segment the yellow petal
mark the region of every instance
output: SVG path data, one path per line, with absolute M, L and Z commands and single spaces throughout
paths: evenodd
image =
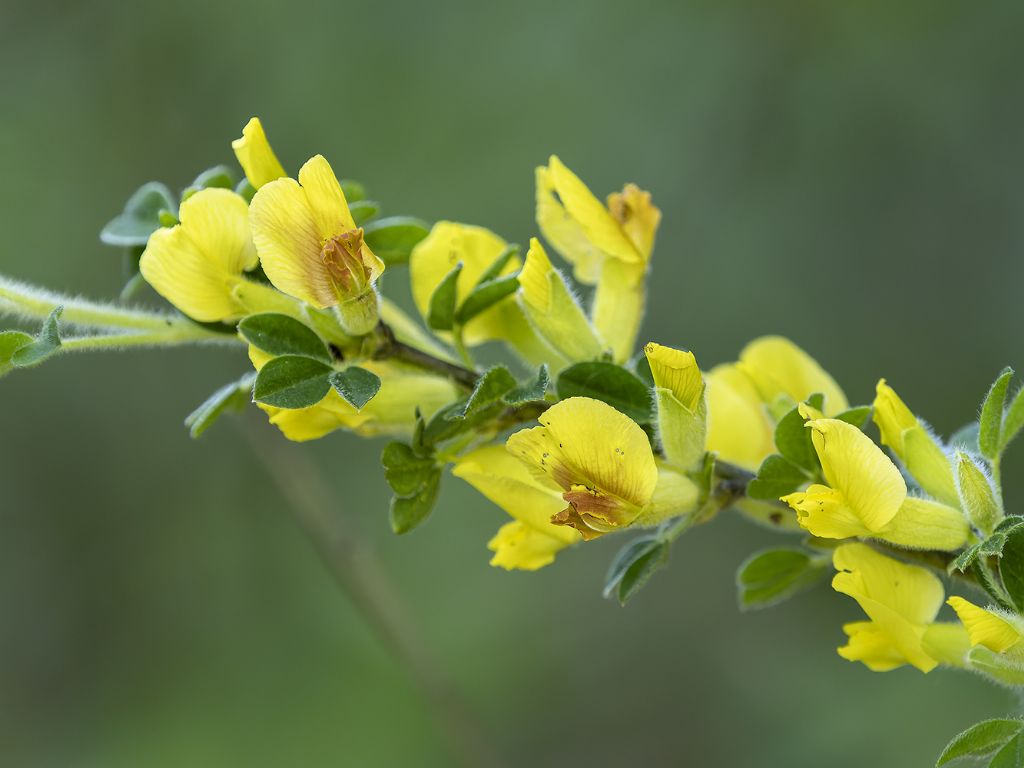
M 890 671 L 907 663 L 907 659 L 893 643 L 887 634 L 871 621 L 852 622 L 843 626 L 843 630 L 848 636 L 847 644 L 837 649 L 837 653 L 843 658 L 852 661 L 860 661 L 872 671 L 881 672 Z
M 771 404 L 781 396 L 787 396 L 797 403 L 805 401 L 815 392 L 825 395 L 825 414 L 831 416 L 846 410 L 849 406 L 844 393 L 832 377 L 812 358 L 803 350 L 788 339 L 776 336 L 768 336 L 754 340 L 743 349 L 740 356 L 740 367 L 750 376 L 766 403 Z
M 685 352 L 651 342 L 644 347 L 644 352 L 650 367 L 655 386 L 669 390 L 680 404 L 693 412 L 697 409 L 704 390 L 703 378 L 692 352 Z
M 925 672 L 930 671 L 938 663 L 921 648 L 925 626 L 933 621 L 942 603 L 944 595 L 941 580 L 924 568 L 906 565 L 880 554 L 865 544 L 846 544 L 837 548 L 833 554 L 833 562 L 839 572 L 833 579 L 833 589 L 854 598 L 876 626 L 911 664 Z
M 810 486 L 806 491 L 789 494 L 781 499 L 796 512 L 799 525 L 815 536 L 830 539 L 843 539 L 874 535 L 848 505 L 841 493 L 825 486 L 816 484 Z
M 542 338 L 561 355 L 572 361 L 591 360 L 600 357 L 604 350 L 603 345 L 594 332 L 584 313 L 567 287 L 562 276 L 552 265 L 539 241 L 533 237 L 522 271 L 519 276 L 520 287 L 517 296 L 526 316 Z
M 644 264 L 626 263 L 613 258 L 604 263 L 594 297 L 592 311 L 593 325 L 605 346 L 612 350 L 613 358 L 616 362 L 624 362 L 632 356 L 644 312 L 646 295 L 645 283 L 646 269 Z
M 840 493 L 845 504 L 870 531 L 879 531 L 895 517 L 906 497 L 906 483 L 896 466 L 861 430 L 845 422 L 831 419 L 821 419 L 807 422 L 812 431 L 812 440 L 829 486 Z
M 917 419 L 892 388 L 887 385 L 885 379 L 880 379 L 876 386 L 876 396 L 873 403 L 873 419 L 880 429 L 882 443 L 890 447 L 901 459 L 903 455 L 903 435 L 906 430 L 917 426 Z
M 548 166 L 551 182 L 568 214 L 579 224 L 588 239 L 605 255 L 629 263 L 644 263 L 644 259 L 623 231 L 620 225 L 606 208 L 577 176 L 563 164 L 557 156 L 551 155 Z
M 534 471 L 552 478 L 565 492 L 579 485 L 604 494 L 635 508 L 633 517 L 651 500 L 658 478 L 658 471 L 647 436 L 635 422 L 605 403 L 585 397 L 573 397 L 557 403 L 540 416 L 541 427 L 522 430 L 512 435 L 507 442 L 509 451 L 524 462 Z
M 588 238 L 582 227 L 566 210 L 557 196 L 547 166 L 541 166 L 536 169 L 536 220 L 543 235 L 554 250 L 572 265 L 575 278 L 582 283 L 592 286 L 598 282 L 605 256 Z
M 649 342 L 645 347 L 645 354 L 652 372 L 655 384 L 654 394 L 657 411 L 658 434 L 666 459 L 679 469 L 688 469 L 704 455 L 706 440 L 706 409 L 704 401 L 704 385 L 700 370 L 692 353 L 684 352 Z
M 282 292 L 300 299 L 320 309 L 335 305 L 338 301 L 337 293 L 325 269 L 321 254 L 323 243 L 318 230 L 318 225 L 303 190 L 294 179 L 282 178 L 262 186 L 251 201 L 250 214 L 253 239 L 263 268 L 268 278 Z
M 994 612 L 983 609 L 960 597 L 954 595 L 946 601 L 955 611 L 966 629 L 972 645 L 981 645 L 997 653 L 1002 653 L 1019 643 L 1024 636 L 1018 628 Z
M 232 142 L 232 148 L 250 183 L 257 189 L 270 182 L 287 175 L 270 146 L 261 123 L 257 117 L 252 117 L 243 129 L 242 137 Z
M 452 474 L 464 480 L 521 524 L 537 530 L 545 536 L 558 540 L 565 546 L 580 540 L 580 535 L 570 528 L 553 525 L 550 521 L 551 517 L 566 507 L 561 491 L 553 482 L 540 480 L 520 461 L 513 456 L 502 445 L 491 445 L 476 449 L 456 459 Z
M 354 229 L 356 226 L 339 182 L 327 160 L 321 155 L 316 155 L 305 163 L 299 171 L 298 180 L 307 198 L 309 208 L 312 214 L 316 229 L 322 241 Z
M 931 500 L 914 497 L 907 497 L 892 520 L 880 533 L 879 538 L 904 547 L 915 549 L 947 551 L 956 551 L 966 544 L 969 533 L 969 524 L 960 510 Z
M 613 193 L 608 196 L 608 208 L 613 217 L 617 220 L 625 233 L 645 261 L 649 260 L 653 250 L 656 233 L 661 219 L 661 211 L 651 203 L 651 194 L 628 182 L 621 193 Z
M 966 656 L 970 648 L 970 641 L 967 633 L 961 624 L 954 622 L 937 622 L 926 625 L 922 640 L 922 647 L 925 653 L 941 664 L 954 667 L 964 667 L 966 663 Z
M 652 527 L 674 517 L 693 512 L 696 508 L 700 493 L 696 484 L 683 473 L 666 466 L 659 465 L 657 483 L 651 499 L 636 520 L 636 524 L 645 527 Z
M 193 195 L 181 205 L 180 214 L 181 223 L 170 229 L 162 228 L 153 233 L 140 261 L 140 269 L 145 279 L 163 296 L 191 318 L 204 322 L 234 319 L 243 311 L 231 292 L 240 281 L 243 270 L 251 269 L 256 263 L 256 253 L 249 234 L 248 209 L 243 199 L 229 190 L 219 189 L 205 189 Z
M 751 471 L 756 471 L 765 457 L 775 452 L 773 427 L 769 420 L 760 396 L 750 379 L 735 365 L 724 364 L 715 367 L 705 376 L 708 420 L 707 449 L 717 454 L 720 459 Z
M 514 520 L 502 526 L 497 533 L 488 543 L 488 548 L 495 553 L 490 561 L 490 565 L 510 570 L 519 570 L 534 571 L 553 562 L 557 553 L 568 545 L 565 541 L 548 535 Z M 562 528 L 573 533 L 572 529 Z

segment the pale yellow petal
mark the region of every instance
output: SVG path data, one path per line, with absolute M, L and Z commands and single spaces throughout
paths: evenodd
M 610 259 L 603 266 L 594 296 L 591 315 L 594 327 L 606 346 L 612 350 L 613 358 L 616 362 L 624 362 L 632 356 L 644 313 L 646 298 L 646 265 Z
M 637 525 L 648 527 L 656 526 L 671 518 L 695 511 L 700 494 L 697 485 L 683 473 L 666 466 L 659 465 L 657 483 L 651 499 L 636 520 Z
M 768 336 L 754 340 L 743 349 L 740 356 L 740 367 L 750 376 L 766 403 L 771 404 L 782 394 L 796 402 L 806 401 L 813 393 L 822 393 L 825 397 L 824 414 L 831 416 L 846 410 L 849 406 L 844 393 L 832 377 L 807 353 L 788 339 L 777 336 Z
M 966 629 L 972 645 L 982 645 L 997 653 L 1001 653 L 1018 644 L 1024 636 L 1016 626 L 1006 619 L 992 611 L 985 610 L 958 596 L 952 596 L 947 602 L 955 611 Z
M 554 250 L 573 266 L 573 274 L 579 282 L 593 286 L 598 281 L 605 256 L 588 238 L 582 227 L 566 210 L 557 196 L 547 166 L 541 166 L 536 169 L 536 219 L 542 234 Z
M 882 443 L 892 448 L 895 453 L 902 458 L 903 454 L 903 435 L 906 430 L 917 426 L 917 419 L 892 388 L 887 385 L 885 379 L 880 379 L 876 386 L 876 396 L 873 403 L 873 419 L 880 429 Z
M 533 571 L 550 564 L 554 561 L 556 554 L 571 544 L 561 539 L 556 538 L 514 520 L 502 526 L 497 533 L 488 543 L 488 548 L 495 553 L 490 562 L 492 566 L 499 567 L 509 570 L 520 570 Z
M 318 232 L 318 227 L 303 190 L 294 179 L 282 178 L 264 185 L 255 195 L 250 206 L 250 217 L 253 239 L 264 271 L 275 287 L 320 309 L 335 305 L 338 301 L 337 293 L 324 266 L 321 254 L 323 242 Z
M 876 444 L 858 428 L 840 420 L 821 419 L 807 422 L 812 431 L 812 440 L 829 485 L 841 494 L 846 504 L 870 531 L 879 531 L 894 518 L 907 496 L 906 484 L 898 469 Z
M 925 653 L 941 664 L 954 667 L 964 667 L 966 663 L 966 656 L 970 648 L 970 641 L 967 632 L 961 624 L 954 622 L 937 622 L 926 625 L 922 640 L 922 648 Z
M 648 342 L 643 349 L 656 387 L 670 390 L 679 403 L 691 411 L 696 410 L 704 391 L 703 377 L 692 352 L 679 350 L 652 342 Z
M 837 649 L 837 653 L 844 659 L 861 662 L 871 670 L 878 672 L 890 671 L 905 664 L 909 661 L 893 643 L 887 634 L 871 621 L 852 622 L 843 626 L 843 630 L 848 636 L 847 644 Z
M 843 539 L 874 535 L 847 504 L 843 496 L 839 492 L 825 486 L 814 484 L 805 491 L 792 493 L 780 499 L 786 503 L 796 512 L 799 525 L 816 537 L 830 539 Z
M 915 625 L 924 625 L 933 622 L 944 600 L 944 591 L 940 579 L 926 568 L 905 564 L 878 552 L 869 545 L 860 542 L 840 545 L 833 553 L 833 563 L 838 572 L 832 583 L 835 589 L 858 600 L 871 600 L 886 606 L 905 620 Z
M 621 193 L 613 193 L 608 196 L 608 210 L 619 223 L 626 235 L 645 261 L 649 260 L 653 250 L 656 233 L 661 219 L 661 211 L 653 205 L 650 193 L 641 189 L 635 184 L 627 183 Z
M 725 364 L 714 367 L 705 377 L 708 420 L 707 449 L 717 454 L 720 459 L 751 471 L 756 471 L 764 459 L 774 452 L 774 431 L 759 395 L 750 379 L 734 365 Z
M 878 537 L 901 546 L 914 549 L 948 551 L 956 551 L 966 544 L 969 534 L 969 525 L 962 512 L 958 509 L 933 501 L 916 497 L 907 497 L 896 515 Z
M 326 240 L 356 228 L 355 224 L 340 184 L 327 160 L 321 155 L 316 155 L 305 163 L 299 171 L 298 180 L 306 195 L 316 228 L 321 240 Z
M 253 116 L 242 130 L 242 137 L 232 142 L 232 148 L 250 183 L 257 189 L 270 182 L 287 175 L 281 164 L 271 148 L 259 119 Z

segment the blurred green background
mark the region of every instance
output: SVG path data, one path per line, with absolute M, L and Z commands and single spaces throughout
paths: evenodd
M 7 2 L 0 9 L 0 272 L 95 298 L 116 295 L 121 279 L 119 255 L 99 245 L 96 234 L 140 182 L 157 178 L 184 187 L 200 169 L 231 159 L 229 145 L 249 116 L 261 115 L 287 168 L 323 151 L 341 175 L 362 180 L 389 211 L 482 224 L 522 243 L 533 233 L 533 168 L 555 151 L 601 195 L 632 179 L 651 191 L 663 212 L 644 336 L 693 349 L 704 366 L 733 358 L 745 340 L 766 332 L 786 333 L 814 353 L 858 402 L 868 401 L 881 374 L 946 435 L 973 417 L 987 384 L 1004 364 L 1023 366 L 1020 289 L 1024 275 L 1024 116 L 1020 96 L 1022 6 L 1018 3 L 620 2 L 419 3 L 415 2 Z M 0 445 L 0 764 L 16 766 L 448 766 L 454 761 L 423 696 L 330 581 L 240 432 L 224 424 L 192 443 L 180 421 L 208 393 L 246 368 L 244 355 L 208 349 L 67 358 L 0 381 L 4 407 Z M 449 480 L 430 523 L 403 539 L 389 534 L 378 444 L 339 434 L 304 449 L 326 472 L 341 514 L 373 544 L 420 627 L 420 640 L 462 693 L 507 765 L 925 766 L 961 727 L 1012 709 L 1011 696 L 964 674 L 873 673 L 836 657 L 842 623 L 861 616 L 856 604 L 823 588 L 769 612 L 741 615 L 734 605 L 733 570 L 749 552 L 779 540 L 729 517 L 680 541 L 668 568 L 625 610 L 599 597 L 604 571 L 620 540 L 602 540 L 563 555 L 555 567 L 531 575 L 489 569 L 484 545 L 504 516 L 472 491 Z M 1009 457 L 1009 499 L 1022 499 L 1024 448 Z

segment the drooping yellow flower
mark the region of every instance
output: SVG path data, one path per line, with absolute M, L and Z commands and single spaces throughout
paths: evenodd
M 914 478 L 928 494 L 948 505 L 958 506 L 960 502 L 956 487 L 950 458 L 925 425 L 920 422 L 884 379 L 880 379 L 876 387 L 876 395 L 873 405 L 873 419 L 880 429 L 883 443 L 891 448 Z
M 457 264 L 463 264 L 456 283 L 456 305 L 460 305 L 479 283 L 486 272 L 507 249 L 508 243 L 485 228 L 441 220 L 435 224 L 428 235 L 413 248 L 409 261 L 410 276 L 413 298 L 417 308 L 424 319 L 428 316 L 431 298 L 442 281 Z M 462 341 L 470 347 L 493 340 L 502 340 L 531 365 L 547 363 L 554 372 L 565 366 L 565 359 L 542 341 L 533 330 L 513 297 L 508 296 L 469 320 L 462 329 Z M 523 263 L 519 257 L 512 257 L 496 276 L 505 276 L 515 273 Z
M 783 498 L 797 513 L 799 523 L 816 537 L 837 539 L 859 537 L 877 538 L 906 547 L 922 549 L 956 550 L 966 542 L 969 530 L 967 522 L 961 511 L 936 502 L 907 496 L 906 483 L 896 466 L 861 430 L 843 421 L 831 419 L 812 419 L 806 423 L 812 430 L 812 440 L 828 485 L 813 484 L 805 491 L 793 493 Z
M 539 477 L 499 444 L 476 449 L 456 460 L 452 474 L 464 480 L 508 513 L 514 520 L 503 525 L 487 546 L 495 553 L 490 564 L 510 570 L 535 570 L 552 563 L 558 551 L 581 540 L 580 533 L 570 528 L 553 524 L 550 519 L 565 507 L 561 489 L 548 479 Z
M 232 141 L 232 148 L 250 184 L 257 189 L 272 181 L 287 176 L 287 174 L 270 146 L 259 118 L 253 116 L 244 127 L 240 138 Z
M 635 522 L 652 498 L 658 481 L 658 468 L 646 434 L 635 422 L 605 403 L 585 397 L 574 397 L 559 402 L 539 417 L 542 426 L 518 431 L 507 440 L 507 449 L 541 478 L 549 478 L 561 492 L 567 506 L 552 519 L 554 523 L 575 527 L 587 540 Z
M 394 361 L 359 361 L 359 366 L 376 374 L 381 380 L 380 391 L 358 412 L 332 388 L 320 403 L 304 409 L 283 409 L 259 403 L 261 409 L 268 414 L 270 423 L 278 427 L 288 440 L 303 442 L 318 439 L 338 429 L 345 429 L 366 437 L 383 435 L 396 436 L 410 436 L 415 428 L 417 408 L 427 420 L 442 407 L 459 397 L 461 393 L 449 380 Z M 272 357 L 250 345 L 249 358 L 258 371 Z
M 983 646 L 997 653 L 1008 653 L 1024 656 L 1024 634 L 1018 620 L 994 610 L 984 609 L 958 596 L 948 598 L 947 603 L 953 607 L 966 630 L 972 646 Z
M 707 450 L 713 452 L 723 461 L 729 462 L 749 471 L 756 471 L 765 458 L 775 452 L 774 439 L 774 428 L 768 416 L 767 410 L 756 388 L 750 378 L 735 364 L 722 364 L 715 367 L 705 375 L 708 418 L 707 435 Z
M 243 272 L 254 268 L 257 263 L 257 253 L 250 236 L 248 207 L 242 198 L 229 190 L 212 188 L 199 191 L 182 203 L 179 213 L 180 224 L 170 228 L 161 228 L 152 234 L 140 261 L 140 271 L 148 283 L 159 293 L 183 312 L 198 321 L 207 322 L 235 319 L 247 313 L 247 307 L 234 291 L 244 281 Z
M 603 345 L 567 286 L 561 273 L 553 267 L 543 247 L 536 238 L 532 238 L 524 266 L 519 276 L 518 300 L 523 312 L 542 339 L 566 359 L 572 361 L 592 360 L 601 357 L 604 351 Z
M 677 350 L 651 342 L 644 349 L 655 384 L 654 392 L 657 411 L 658 435 L 666 458 L 672 465 L 684 470 L 688 469 L 698 461 L 705 451 L 706 433 L 706 409 L 704 395 L 705 388 L 702 375 L 693 354 Z
M 251 220 L 253 239 L 266 275 L 278 289 L 319 309 L 336 306 L 346 331 L 353 335 L 362 335 L 372 330 L 377 321 L 376 280 L 384 270 L 384 264 L 364 242 L 363 230 L 356 226 L 341 187 L 331 167 L 323 156 L 317 155 L 302 166 L 297 181 L 290 178 L 281 178 L 266 184 L 258 190 L 251 204 Z
M 854 543 L 838 546 L 833 555 L 833 563 L 838 572 L 831 583 L 834 589 L 855 599 L 871 620 L 846 624 L 843 628 L 849 638 L 848 644 L 838 649 L 839 655 L 851 661 L 860 661 L 873 671 L 887 671 L 908 663 L 927 673 L 941 663 L 962 667 L 968 644 L 966 634 L 959 625 L 934 622 L 943 601 L 944 593 L 940 579 L 926 569 L 901 563 L 877 552 L 867 545 Z
M 573 265 L 575 277 L 583 283 L 597 285 L 592 313 L 595 326 L 618 361 L 627 359 L 632 352 L 645 305 L 645 276 L 661 214 L 651 202 L 650 194 L 629 183 L 622 192 L 609 195 L 607 207 L 600 202 L 580 179 L 553 155 L 546 166 L 539 167 L 536 172 L 537 220 L 542 233 L 559 254 Z
M 780 404 L 783 413 L 816 393 L 824 394 L 824 414 L 831 417 L 849 408 L 845 394 L 833 378 L 806 352 L 788 339 L 778 336 L 765 336 L 750 342 L 741 352 L 738 366 L 751 380 L 766 404 L 773 408 Z

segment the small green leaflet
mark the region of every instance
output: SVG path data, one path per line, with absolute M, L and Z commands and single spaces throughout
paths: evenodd
M 420 219 L 403 216 L 397 216 L 377 219 L 364 225 L 364 240 L 374 253 L 390 266 L 407 262 L 414 247 L 429 234 L 429 225 Z
M 488 369 L 479 379 L 473 391 L 461 410 L 455 412 L 454 418 L 467 419 L 479 413 L 489 406 L 502 401 L 504 396 L 516 387 L 516 380 L 505 366 L 501 365 Z
M 503 299 L 511 295 L 517 290 L 519 285 L 517 275 L 508 275 L 479 284 L 466 298 L 459 307 L 455 315 L 455 322 L 462 326 Z
M 49 315 L 44 322 L 38 335 L 29 343 L 16 349 L 10 357 L 10 361 L 13 366 L 20 368 L 31 367 L 39 364 L 55 354 L 59 349 L 61 345 L 59 330 L 59 319 L 63 311 L 63 307 L 58 305 Z
M 346 402 L 359 411 L 377 394 L 381 385 L 381 380 L 377 375 L 363 368 L 356 366 L 349 366 L 343 370 L 332 373 L 329 377 L 330 383 Z
M 979 422 L 979 446 L 984 457 L 991 460 L 997 459 L 1004 444 L 1002 440 L 1002 428 L 1006 393 L 1014 371 L 1007 367 L 1000 374 L 991 387 L 982 406 Z
M 560 399 L 578 396 L 590 397 L 607 403 L 640 424 L 647 424 L 653 420 L 651 395 L 649 389 L 637 376 L 621 366 L 606 362 L 585 362 L 573 365 L 567 368 L 559 375 L 556 386 L 557 392 Z
M 994 719 L 978 723 L 959 734 L 950 741 L 936 763 L 937 768 L 963 757 L 982 758 L 1002 748 L 1017 737 L 1024 728 L 1024 722 L 1013 719 Z
M 122 213 L 108 223 L 101 232 L 100 238 L 103 243 L 116 246 L 144 246 L 153 232 L 160 228 L 160 212 L 166 210 L 176 215 L 178 209 L 175 197 L 164 184 L 157 182 L 148 182 L 140 187 L 128 200 Z
M 380 211 L 380 203 L 368 200 L 361 200 L 350 203 L 350 211 L 357 226 L 362 226 L 368 223 L 378 215 Z
M 671 545 L 656 534 L 647 534 L 631 541 L 617 553 L 611 564 L 605 580 L 604 596 L 608 598 L 615 597 L 622 606 L 644 586 L 654 573 L 665 565 L 670 553 Z
M 256 378 L 256 372 L 246 374 L 236 381 L 225 385 L 216 391 L 187 417 L 184 422 L 193 439 L 198 439 L 220 416 L 229 411 L 236 410 L 242 410 L 251 402 L 253 384 Z
M 350 204 L 364 200 L 367 196 L 367 191 L 364 185 L 356 180 L 348 179 L 342 179 L 339 183 L 341 187 L 347 203 Z
M 253 395 L 255 401 L 275 407 L 287 409 L 300 409 L 316 405 L 327 395 L 331 388 L 329 377 L 333 370 L 330 366 L 313 358 L 291 355 L 286 355 L 269 361 L 259 371 L 255 381 Z
M 541 364 L 536 377 L 524 383 L 520 384 L 505 394 L 504 399 L 509 405 L 516 406 L 524 403 L 543 400 L 550 385 L 550 375 L 546 364 Z
M 385 479 L 398 497 L 408 497 L 417 494 L 427 484 L 438 465 L 432 454 L 424 455 L 419 454 L 409 445 L 394 440 L 385 446 L 381 458 L 381 462 L 385 469 Z
M 32 342 L 33 337 L 26 333 L 14 330 L 0 332 L 0 377 L 15 367 L 11 360 L 15 352 Z
M 756 553 L 745 561 L 737 571 L 738 596 L 741 609 L 759 609 L 777 604 L 811 587 L 827 574 L 828 559 L 820 556 L 812 556 L 798 549 L 777 549 Z
M 460 261 L 442 280 L 432 295 L 430 300 L 427 318 L 428 325 L 431 329 L 451 331 L 454 325 L 457 295 L 457 283 L 463 267 Z
M 190 186 L 183 191 L 181 198 L 182 203 L 198 191 L 210 188 L 234 189 L 236 182 L 234 172 L 229 166 L 219 165 L 204 171 L 197 176 Z M 169 207 L 167 211 L 173 211 Z
M 520 251 L 520 245 L 513 243 L 507 245 L 504 249 L 485 270 L 478 279 L 477 283 L 477 287 L 494 280 L 501 276 L 503 272 L 510 262 L 517 257 Z
M 329 364 L 332 359 L 328 348 L 318 335 L 306 325 L 287 315 L 269 312 L 251 315 L 243 319 L 238 326 L 239 333 L 251 344 L 264 352 L 274 356 L 293 355 L 309 357 Z
M 757 477 L 748 484 L 747 495 L 753 499 L 774 501 L 796 490 L 811 479 L 808 473 L 782 456 L 777 454 L 766 457 L 758 471 Z
M 796 407 L 790 410 L 781 418 L 775 430 L 775 442 L 779 453 L 791 463 L 813 474 L 819 471 L 818 459 L 811 438 L 811 430 L 805 426 L 805 420 Z M 824 396 L 818 392 L 808 397 L 807 404 L 820 412 L 824 402 Z

